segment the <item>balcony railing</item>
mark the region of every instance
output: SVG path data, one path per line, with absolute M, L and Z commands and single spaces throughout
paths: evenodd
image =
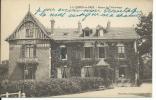
M 18 61 L 18 63 L 25 63 L 38 64 L 38 58 L 20 58 Z

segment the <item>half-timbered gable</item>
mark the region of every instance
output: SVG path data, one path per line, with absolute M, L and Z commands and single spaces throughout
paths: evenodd
M 13 80 L 26 79 L 36 79 L 40 80 L 41 79 L 45 79 L 50 77 L 50 72 L 51 61 L 50 57 L 51 57 L 50 51 L 51 53 L 50 42 L 51 41 L 47 33 L 47 31 L 45 27 L 33 16 L 29 10 L 28 12 L 24 18 L 21 22 L 17 27 L 13 33 L 5 40 L 8 41 L 10 45 L 9 46 L 9 78 Z M 45 73 L 47 75 L 39 74 L 41 73 Z
M 49 39 L 49 37 L 45 28 L 31 13 L 32 12 L 28 12 L 24 18 L 21 22 L 17 27 L 13 33 L 6 39 L 7 41 L 11 40 L 26 39 Z

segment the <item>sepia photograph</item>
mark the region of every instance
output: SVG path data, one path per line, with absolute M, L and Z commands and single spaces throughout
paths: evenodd
M 1 13 L 0 58 L 0 98 L 38 98 L 42 97 L 49 98 L 152 98 L 152 47 L 153 25 L 153 0 L 1 0 Z

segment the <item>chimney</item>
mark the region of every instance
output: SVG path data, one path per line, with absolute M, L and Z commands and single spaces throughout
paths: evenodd
M 78 32 L 80 33 L 82 30 L 82 26 L 80 20 L 78 23 Z
M 54 34 L 54 28 L 55 20 L 50 20 L 51 24 L 51 34 Z
M 111 22 L 108 20 L 107 24 L 106 29 L 107 32 L 111 30 L 110 29 Z

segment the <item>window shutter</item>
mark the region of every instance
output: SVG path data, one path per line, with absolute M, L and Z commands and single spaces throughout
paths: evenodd
M 84 78 L 85 76 L 85 71 L 84 66 L 81 70 L 81 77 Z
M 85 58 L 85 47 L 83 47 L 82 52 L 82 58 Z
M 33 57 L 36 57 L 36 45 L 34 45 L 33 50 Z
M 115 57 L 116 59 L 118 55 L 118 46 L 114 46 L 113 49 Z
M 105 48 L 105 57 L 108 58 L 109 54 L 109 47 L 107 45 Z
M 61 68 L 57 68 L 57 78 L 62 78 L 62 73 Z
M 92 53 L 94 53 L 93 50 L 95 48 L 91 47 L 90 48 L 90 58 L 93 58 L 94 54 Z
M 99 58 L 99 47 L 96 47 L 95 50 L 95 58 Z
M 68 66 L 67 71 L 67 77 L 70 77 L 70 68 Z

